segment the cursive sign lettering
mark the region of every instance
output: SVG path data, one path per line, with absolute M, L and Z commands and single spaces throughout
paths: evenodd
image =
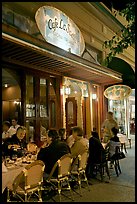
M 84 39 L 79 29 L 75 23 L 65 14 L 61 11 L 53 7 L 47 6 L 43 6 L 38 9 L 35 16 L 36 21 L 39 29 L 44 38 L 47 42 L 52 44 L 63 49 L 67 51 L 75 54 L 81 56 L 82 52 L 83 53 L 85 46 Z
M 59 22 L 57 18 L 53 19 L 55 20 L 49 19 L 48 24 L 49 29 L 55 31 L 57 30 L 55 29 L 59 29 L 58 28 L 63 30 L 67 32 L 73 39 L 74 40 L 75 40 L 75 36 L 76 34 L 71 31 L 70 28 L 70 24 L 67 24 L 63 23 L 63 22 L 62 18 Z

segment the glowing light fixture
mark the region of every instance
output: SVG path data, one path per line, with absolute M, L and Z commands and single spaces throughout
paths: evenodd
M 108 87 L 104 92 L 104 96 L 109 99 L 114 100 L 121 100 L 126 98 L 129 97 L 132 91 L 132 90 L 129 86 L 123 85 L 115 85 Z
M 92 99 L 95 99 L 93 100 L 97 99 L 97 95 L 96 94 L 92 94 Z
M 70 87 L 66 87 L 65 90 L 65 94 L 68 95 L 71 93 Z
M 4 87 L 7 88 L 8 86 L 8 84 L 5 84 Z

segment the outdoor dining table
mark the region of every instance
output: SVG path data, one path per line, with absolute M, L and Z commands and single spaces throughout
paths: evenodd
M 30 163 L 31 163 L 35 160 L 36 160 L 36 158 L 32 160 L 27 161 L 27 160 L 26 158 L 26 162 L 23 163 L 23 160 L 19 162 L 15 162 L 7 165 L 6 168 L 7 166 L 7 171 L 2 172 L 2 194 L 7 186 L 8 188 L 8 185 L 12 185 L 14 181 L 14 180 L 26 166 L 27 165 Z
M 121 145 L 121 151 L 123 151 L 123 146 L 125 151 L 127 154 L 126 145 L 128 143 L 128 139 L 126 135 L 122 134 L 118 133 L 120 134 L 117 134 L 117 135 L 119 138 Z

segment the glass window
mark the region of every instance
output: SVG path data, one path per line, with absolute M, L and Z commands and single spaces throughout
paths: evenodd
M 33 78 L 32 76 L 28 76 L 27 74 L 26 79 L 26 117 L 35 117 L 35 110 L 34 95 L 34 87 Z
M 47 117 L 47 83 L 46 79 L 42 79 L 41 77 L 40 82 L 40 117 L 43 117 L 41 118 L 46 117 Z

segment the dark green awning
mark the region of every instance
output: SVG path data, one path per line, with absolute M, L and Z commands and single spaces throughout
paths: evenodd
M 112 68 L 111 69 L 116 71 L 122 74 L 122 78 L 123 80 L 122 84 L 126 85 L 133 89 L 135 88 L 135 75 L 134 71 L 130 65 L 128 63 L 121 59 L 117 57 L 113 57 L 112 61 L 108 64 L 108 68 Z

